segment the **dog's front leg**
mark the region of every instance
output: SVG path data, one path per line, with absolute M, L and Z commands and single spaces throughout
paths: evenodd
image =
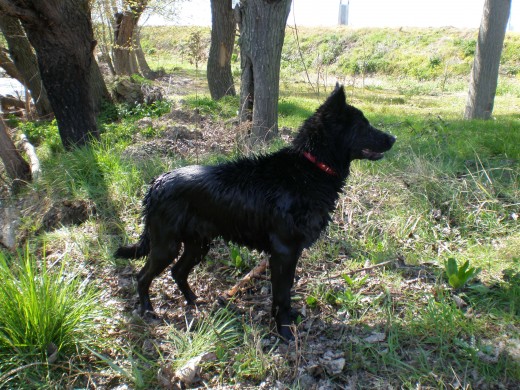
M 293 285 L 296 266 L 301 251 L 292 244 L 285 244 L 277 237 L 271 239 L 273 246 L 271 253 L 270 262 L 273 304 L 272 302 L 272 315 L 274 316 L 279 334 L 286 340 L 291 340 L 295 338 L 291 331 L 290 326 L 292 324 L 291 311 L 291 300 L 290 293 Z

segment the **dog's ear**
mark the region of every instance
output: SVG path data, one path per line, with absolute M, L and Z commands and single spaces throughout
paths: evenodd
M 332 93 L 333 94 L 340 91 L 340 90 L 344 92 L 344 86 L 337 81 L 336 82 L 334 89 Z
M 336 83 L 335 89 L 333 91 L 327 100 L 325 104 L 329 107 L 334 108 L 343 108 L 346 103 L 346 97 L 343 85 Z

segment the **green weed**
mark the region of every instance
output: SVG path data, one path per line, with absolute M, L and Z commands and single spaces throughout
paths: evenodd
M 251 264 L 249 251 L 245 248 L 240 247 L 231 243 L 229 245 L 229 260 L 225 263 L 229 266 L 235 268 L 238 272 L 242 272 L 250 267 Z
M 32 143 L 36 146 L 41 146 L 45 145 L 49 152 L 54 153 L 63 151 L 63 147 L 59 133 L 56 121 L 54 120 L 50 122 L 23 122 L 19 124 L 20 131 L 26 135 L 31 143 Z
M 477 276 L 480 272 L 482 268 L 469 267 L 469 260 L 466 261 L 462 266 L 458 267 L 456 260 L 453 258 L 449 258 L 444 264 L 446 275 L 448 279 L 449 284 L 455 289 L 459 289 L 465 286 L 469 281 Z

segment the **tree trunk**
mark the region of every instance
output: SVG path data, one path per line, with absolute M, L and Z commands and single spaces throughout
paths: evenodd
M 146 60 L 140 41 L 140 31 L 136 28 L 134 32 L 135 53 L 138 65 L 141 73 L 144 77 L 149 79 L 153 77 L 153 72 L 149 66 Z
M 14 189 L 16 190 L 22 184 L 31 181 L 31 172 L 29 164 L 25 161 L 16 148 L 7 131 L 7 127 L 2 119 L 0 119 L 0 157 L 5 167 L 7 174 L 14 182 Z
M 4 70 L 7 75 L 23 84 L 25 83 L 25 81 L 13 62 L 10 58 L 8 50 L 0 46 L 0 67 Z
M 241 122 L 248 122 L 252 121 L 253 115 L 254 87 L 253 69 L 253 65 L 251 59 L 241 54 L 241 67 L 242 71 L 241 76 L 240 102 L 239 115 Z
M 93 60 L 90 66 L 90 83 L 92 94 L 92 102 L 93 108 L 95 115 L 99 114 L 103 107 L 104 103 L 109 103 L 113 100 L 108 90 L 104 79 L 98 64 L 97 61 Z
M 501 53 L 511 6 L 511 0 L 485 0 L 484 9 L 476 49 L 475 57 L 472 69 L 467 102 L 464 117 L 466 119 L 489 119 L 492 114 L 498 79 L 498 75 Z
M 243 0 L 240 4 L 240 45 L 242 60 L 241 110 L 248 106 L 247 98 L 251 98 L 250 92 L 254 91 L 252 97 L 253 101 L 252 124 L 251 135 L 253 143 L 267 140 L 275 136 L 278 131 L 277 117 L 278 113 L 279 81 L 281 54 L 284 39 L 286 22 L 290 10 L 291 0 Z M 249 85 L 252 79 L 253 86 Z M 247 115 L 241 114 L 242 118 Z
M 115 15 L 114 40 L 113 58 L 115 70 L 117 75 L 130 75 L 139 73 L 138 66 L 133 43 L 133 37 L 134 31 L 137 21 L 132 11 L 126 11 Z
M 0 29 L 4 35 L 8 46 L 11 59 L 22 77 L 21 81 L 31 93 L 37 113 L 41 117 L 47 117 L 52 115 L 53 111 L 45 89 L 43 86 L 37 63 L 37 59 L 28 40 L 20 22 L 17 18 L 0 13 Z
M 207 79 L 212 99 L 217 100 L 226 95 L 234 96 L 236 94 L 231 70 L 231 59 L 235 35 L 235 23 L 231 0 L 211 0 L 212 21 L 211 42 L 207 66 Z
M 139 70 L 137 54 L 138 49 L 136 43 L 138 39 L 136 28 L 140 17 L 147 6 L 149 0 L 124 0 L 123 5 L 127 8 L 124 12 L 115 12 L 114 33 L 114 48 L 113 53 L 115 70 L 117 75 L 126 75 L 139 74 Z M 143 64 L 145 74 L 149 69 L 148 64 L 144 61 L 147 64 Z M 144 53 L 141 59 L 144 60 Z
M 73 1 L 57 0 L 48 0 L 44 1 L 36 0 L 20 2 L 12 0 L 0 0 L 0 7 L 7 13 L 20 19 L 25 29 L 28 38 L 37 54 L 39 70 L 58 124 L 59 131 L 62 142 L 67 149 L 88 144 L 92 138 L 99 138 L 93 104 L 91 84 L 91 65 L 94 60 L 93 51 L 95 44 L 90 16 L 89 0 L 77 0 Z
M 97 9 L 95 16 L 98 20 L 97 26 L 99 28 L 96 35 L 98 38 L 98 48 L 101 54 L 100 62 L 106 63 L 112 76 L 116 75 L 116 74 L 111 55 L 111 49 L 114 43 L 114 39 L 113 28 L 115 24 L 112 19 L 113 16 L 110 8 L 109 0 L 99 0 L 93 3 L 93 10 Z

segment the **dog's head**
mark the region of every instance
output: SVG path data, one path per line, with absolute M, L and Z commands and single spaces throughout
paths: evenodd
M 294 147 L 301 152 L 310 152 L 316 155 L 317 159 L 331 166 L 339 172 L 345 171 L 352 160 L 359 159 L 377 160 L 381 159 L 386 151 L 390 150 L 396 139 L 391 135 L 374 128 L 368 121 L 360 110 L 346 103 L 344 88 L 337 84 L 335 90 L 310 118 L 305 121 L 293 143 Z

